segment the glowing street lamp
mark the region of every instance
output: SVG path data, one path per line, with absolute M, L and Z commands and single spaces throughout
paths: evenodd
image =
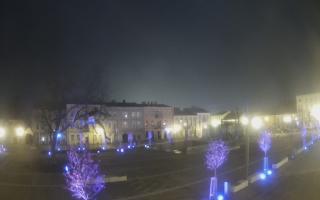
M 1 127 L 0 130 L 0 138 L 4 138 L 6 133 L 6 130 L 5 129 Z
M 250 121 L 250 118 L 246 116 L 242 116 L 240 119 L 240 123 L 243 125 L 244 129 L 244 134 L 246 137 L 246 176 L 248 179 L 249 175 L 249 171 L 250 153 L 250 138 L 249 134 L 247 130 L 248 126 L 251 124 L 252 127 L 257 130 L 261 128 L 263 124 L 263 122 L 261 118 L 259 117 L 253 117 Z
M 251 124 L 253 128 L 257 130 L 261 128 L 262 128 L 263 124 L 263 122 L 261 118 L 259 117 L 253 117 L 251 121 Z
M 211 125 L 215 128 L 217 128 L 220 124 L 221 126 L 221 121 L 217 119 L 213 119 L 211 122 Z
M 244 116 L 243 115 L 240 119 L 241 124 L 245 126 L 247 126 L 248 125 L 250 120 L 249 119 L 248 117 Z
M 292 117 L 289 115 L 285 115 L 283 118 L 283 122 L 287 124 L 290 124 L 292 121 Z
M 16 136 L 21 137 L 24 135 L 24 128 L 22 127 L 18 127 L 14 130 L 16 131 Z

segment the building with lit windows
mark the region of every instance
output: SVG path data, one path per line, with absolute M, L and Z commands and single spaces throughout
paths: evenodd
M 166 105 L 154 103 L 128 103 L 124 101 L 122 102 L 114 102 L 98 105 L 84 105 L 80 106 L 70 104 L 66 108 L 74 111 L 70 112 L 69 120 L 78 119 L 67 129 L 66 133 L 67 143 L 72 146 L 84 144 L 93 147 L 106 146 L 109 144 L 120 145 L 118 144 L 128 143 L 129 138 L 132 138 L 134 143 L 143 143 L 146 139 L 149 133 L 151 133 L 153 141 L 164 140 L 167 138 L 167 131 L 169 127 L 172 127 L 173 123 L 173 108 Z M 76 115 L 82 115 L 87 117 L 83 118 L 76 117 Z M 71 109 L 77 106 L 79 110 Z
M 192 108 L 187 108 L 181 109 L 177 108 L 175 109 L 174 118 L 175 129 L 179 129 L 175 135 L 177 137 L 179 137 L 184 138 L 182 137 L 191 138 L 201 138 L 206 136 L 209 132 L 208 127 L 209 129 L 210 117 L 210 113 L 203 109 L 194 107 L 190 107 Z
M 312 109 L 316 107 L 316 106 L 320 106 L 320 93 L 311 93 L 313 94 L 308 94 L 300 95 L 296 97 L 297 111 L 298 118 L 301 122 L 306 128 L 312 128 L 314 127 L 316 122 L 317 122 L 314 116 L 312 116 Z

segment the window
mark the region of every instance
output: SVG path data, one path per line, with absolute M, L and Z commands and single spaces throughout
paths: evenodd
M 74 135 L 71 135 L 71 141 L 73 144 L 74 140 Z

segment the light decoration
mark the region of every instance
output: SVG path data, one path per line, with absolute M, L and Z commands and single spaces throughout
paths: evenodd
M 77 153 L 75 150 L 70 150 L 67 155 L 68 159 L 68 163 L 65 169 L 64 176 L 67 184 L 67 188 L 72 194 L 72 196 L 78 199 L 85 200 L 95 199 L 95 198 L 105 187 L 104 176 L 100 173 L 98 164 L 91 158 L 91 153 L 85 152 L 82 154 Z
M 6 148 L 2 143 L 0 146 L 0 153 L 2 153 L 6 152 Z
M 57 137 L 59 140 L 62 136 L 62 134 L 61 133 L 57 133 Z
M 211 177 L 209 198 L 215 198 L 217 195 L 217 188 L 218 182 L 216 174 L 217 169 L 225 162 L 229 153 L 229 149 L 227 145 L 221 140 L 217 140 L 209 144 L 208 149 L 205 156 L 205 163 L 208 169 L 210 170 L 214 170 L 214 177 Z
M 151 131 L 148 131 L 147 136 L 149 145 L 151 145 L 152 141 L 153 135 Z
M 272 139 L 271 138 L 271 134 L 268 132 L 267 131 L 263 132 L 260 136 L 260 137 L 258 141 L 260 149 L 264 152 L 264 153 L 266 157 L 267 152 L 270 150 L 271 146 Z
M 132 133 L 129 133 L 128 136 L 128 141 L 130 147 L 133 143 L 134 137 Z
M 224 200 L 224 196 L 220 194 L 220 195 L 217 196 L 217 200 Z
M 261 180 L 265 180 L 266 178 L 266 174 L 264 173 L 260 173 L 259 177 L 260 177 Z
M 260 135 L 260 139 L 259 137 L 258 141 L 260 149 L 264 152 L 264 157 L 263 168 L 264 172 L 267 172 L 268 170 L 268 159 L 267 154 L 271 147 L 272 140 L 271 138 L 271 134 L 269 132 L 265 131 Z
M 306 143 L 307 129 L 304 127 L 302 127 L 301 132 L 302 144 L 304 149 L 307 150 L 307 141 Z

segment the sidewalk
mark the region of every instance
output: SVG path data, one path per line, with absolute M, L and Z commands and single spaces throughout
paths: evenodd
M 320 144 L 316 143 L 311 150 L 304 152 L 295 159 L 291 161 L 279 171 L 275 171 L 272 179 L 265 181 L 259 181 L 252 185 L 251 185 L 246 189 L 235 194 L 232 199 L 239 200 L 299 200 L 303 199 L 312 200 L 320 200 L 320 157 L 319 153 L 320 151 Z

